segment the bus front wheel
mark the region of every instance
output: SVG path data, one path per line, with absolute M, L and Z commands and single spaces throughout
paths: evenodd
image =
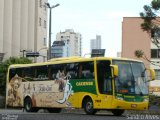
M 84 105 L 83 103 L 84 107 L 83 105 L 84 109 L 85 113 L 86 111 L 86 114 L 91 115 L 93 115 L 98 111 L 94 109 L 93 106 L 93 102 L 91 98 L 88 98 L 84 100 Z
M 124 112 L 126 110 L 115 109 L 110 112 L 114 113 L 112 114 L 116 116 L 121 116 Z

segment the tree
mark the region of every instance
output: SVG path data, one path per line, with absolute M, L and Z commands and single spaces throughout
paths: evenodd
M 151 63 L 152 65 L 159 66 L 157 63 L 148 59 L 145 54 L 142 50 L 136 50 L 134 53 L 137 58 L 142 58 Z M 159 62 L 158 61 L 158 63 L 159 63 Z
M 32 63 L 32 61 L 30 59 L 22 57 L 21 58 L 11 57 L 10 58 L 1 63 L 0 64 L 0 94 L 4 95 L 5 94 L 6 84 L 6 78 L 8 67 L 13 64 L 25 64 Z
M 140 14 L 141 18 L 145 21 L 141 24 L 141 28 L 145 31 L 147 31 L 152 39 L 151 38 L 152 43 L 154 43 L 159 49 L 160 45 L 159 47 L 160 43 L 159 45 L 160 42 L 158 40 L 160 37 L 160 19 L 157 17 L 159 17 L 158 15 L 160 11 L 160 0 L 152 0 L 151 4 L 149 5 L 144 5 L 144 12 L 141 12 Z
M 152 0 L 151 4 L 149 5 L 144 5 L 144 12 L 141 12 L 140 14 L 141 18 L 145 21 L 141 24 L 141 28 L 149 34 L 151 38 L 151 42 L 156 45 L 159 50 L 160 46 L 160 43 L 158 39 L 160 38 L 160 19 L 158 15 L 160 11 L 160 0 Z M 147 58 L 142 50 L 137 50 L 136 52 L 135 50 L 135 55 L 136 57 L 145 59 L 151 63 L 156 65 L 157 64 L 152 61 L 148 60 L 148 58 Z

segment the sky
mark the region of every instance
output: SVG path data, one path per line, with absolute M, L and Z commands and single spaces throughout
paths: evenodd
M 51 6 L 56 4 L 58 3 L 61 5 L 51 10 L 53 11 L 52 12 L 52 42 L 56 39 L 56 35 L 59 31 L 63 32 L 67 29 L 73 29 L 75 33 L 76 32 L 80 33 L 82 36 L 82 57 L 86 54 L 90 53 L 90 40 L 96 38 L 96 35 L 101 35 L 102 45 L 102 49 L 106 49 L 106 51 L 105 56 L 110 57 L 117 57 L 117 52 L 121 52 L 122 32 L 122 25 L 123 17 L 139 17 L 139 13 L 144 11 L 143 10 L 143 6 L 145 5 L 149 5 L 151 2 L 151 0 L 48 0 Z

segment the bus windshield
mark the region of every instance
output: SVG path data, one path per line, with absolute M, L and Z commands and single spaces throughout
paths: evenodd
M 145 68 L 143 63 L 139 62 L 127 61 L 122 61 L 114 60 L 113 63 L 114 65 L 118 65 L 119 70 L 118 72 L 118 76 L 115 80 L 115 89 L 116 93 L 126 94 L 143 95 L 147 95 L 148 93 L 148 84 L 146 74 Z

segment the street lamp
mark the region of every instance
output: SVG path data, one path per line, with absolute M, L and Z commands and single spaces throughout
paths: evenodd
M 50 9 L 50 13 L 49 18 L 50 16 L 49 21 L 49 40 L 48 47 L 49 45 L 48 54 L 48 59 L 51 59 L 51 12 L 52 8 L 58 7 L 60 4 L 57 4 L 52 6 L 51 7 L 49 3 L 46 3 L 46 6 Z

